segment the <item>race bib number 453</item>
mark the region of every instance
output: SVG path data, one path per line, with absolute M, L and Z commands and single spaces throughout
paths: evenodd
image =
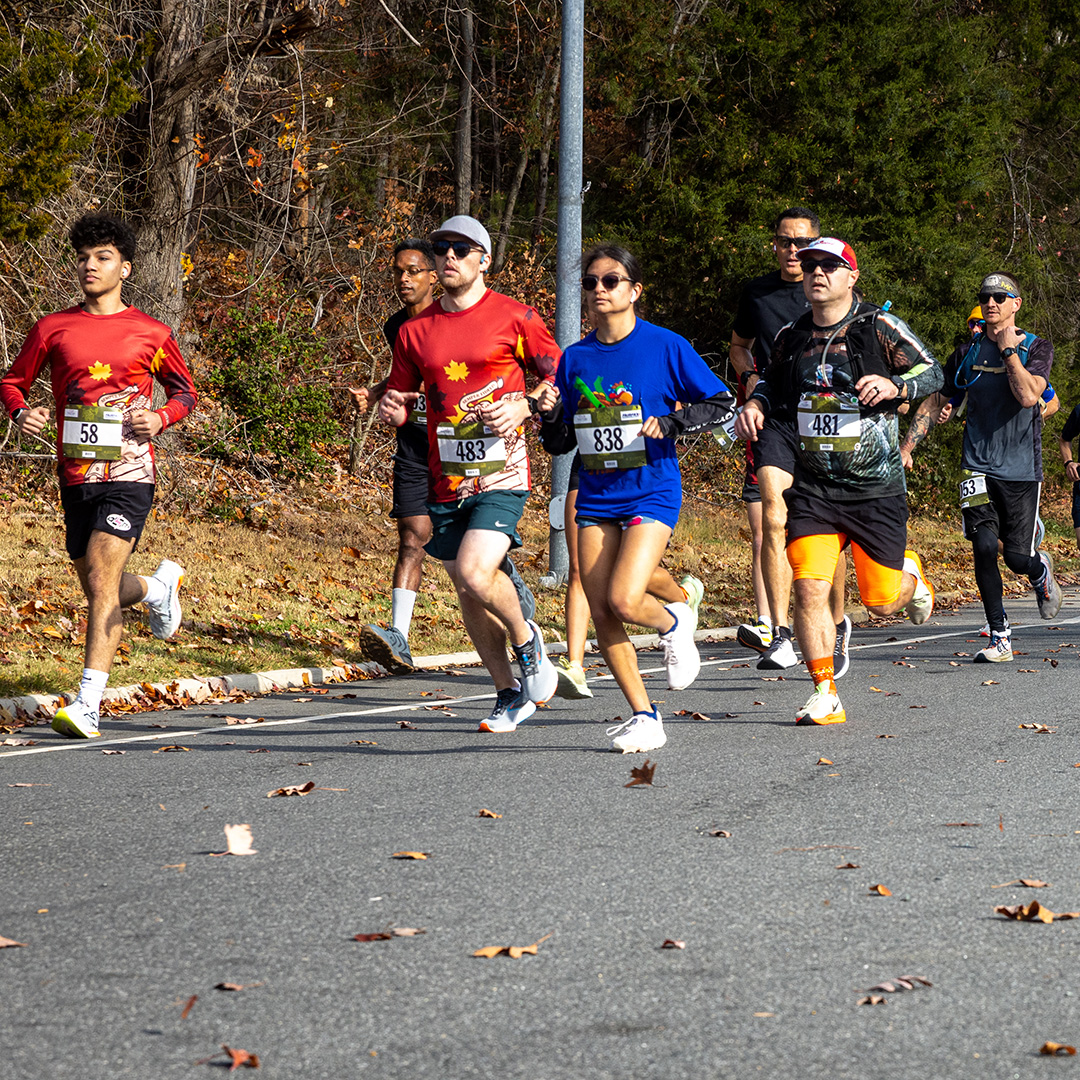
M 962 478 L 959 485 L 959 501 L 961 509 L 967 509 L 986 504 L 991 500 L 987 491 L 986 478 L 985 474 L 975 472 L 966 469 L 961 472 Z
M 440 424 L 436 430 L 441 467 L 444 475 L 450 477 L 472 478 L 489 475 L 502 471 L 506 465 L 506 450 L 504 440 L 481 422 L 475 421 L 456 425 Z
M 591 471 L 637 468 L 647 465 L 645 439 L 641 432 L 643 422 L 641 406 L 609 406 L 576 413 L 574 417 L 575 431 L 582 467 Z
M 67 458 L 111 461 L 120 459 L 123 416 L 122 410 L 106 407 L 93 406 L 89 407 L 65 407 L 63 411 L 63 423 L 61 444 L 63 456 Z

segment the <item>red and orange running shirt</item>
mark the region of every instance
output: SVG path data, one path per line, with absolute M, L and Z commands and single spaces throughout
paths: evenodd
M 56 412 L 58 469 L 61 486 L 114 481 L 153 483 L 156 477 L 151 442 L 137 439 L 131 427 L 131 412 L 152 407 L 153 381 L 156 377 L 166 390 L 167 403 L 157 411 L 165 428 L 185 417 L 196 404 L 197 393 L 170 328 L 132 306 L 112 315 L 93 315 L 76 306 L 41 318 L 31 330 L 16 360 L 0 381 L 0 402 L 9 414 L 27 406 L 26 394 L 44 367 L 49 365 Z
M 445 311 L 438 301 L 400 326 L 387 388 L 407 393 L 426 386 L 428 417 L 429 462 L 435 502 L 447 502 L 491 490 L 530 490 L 531 480 L 523 427 L 504 439 L 496 438 L 479 420 L 476 410 L 481 403 L 493 403 L 505 397 L 520 398 L 526 393 L 526 372 L 530 370 L 543 380 L 552 381 L 560 359 L 561 351 L 536 310 L 489 289 L 475 305 L 463 311 Z

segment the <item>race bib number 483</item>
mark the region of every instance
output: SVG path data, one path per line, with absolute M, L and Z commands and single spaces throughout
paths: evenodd
M 107 407 L 91 406 L 87 407 L 65 407 L 63 414 L 63 423 L 61 444 L 63 456 L 71 459 L 119 460 L 121 456 L 121 442 L 123 415 L 121 410 Z
M 489 475 L 502 471 L 506 465 L 506 450 L 504 440 L 481 422 L 475 421 L 456 425 L 440 424 L 436 430 L 441 467 L 444 475 L 450 477 L 472 478 Z
M 641 432 L 643 422 L 641 406 L 610 406 L 576 413 L 574 417 L 575 431 L 582 467 L 590 471 L 637 468 L 647 465 L 645 439 Z

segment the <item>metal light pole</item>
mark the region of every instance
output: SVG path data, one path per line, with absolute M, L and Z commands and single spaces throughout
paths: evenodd
M 581 323 L 579 282 L 582 229 L 584 10 L 584 0 L 564 0 L 562 19 L 557 246 L 556 320 L 555 338 L 562 349 L 579 340 Z M 573 452 L 552 458 L 548 574 L 541 578 L 541 585 L 553 589 L 566 582 L 569 566 L 564 530 L 563 512 Z

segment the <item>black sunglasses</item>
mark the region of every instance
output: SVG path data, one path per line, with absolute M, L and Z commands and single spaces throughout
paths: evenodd
M 633 283 L 631 278 L 620 276 L 614 273 L 610 273 L 599 277 L 591 274 L 581 277 L 581 285 L 584 290 L 588 292 L 593 292 L 596 288 L 598 283 L 602 283 L 606 291 L 612 291 L 617 287 L 619 283 L 624 281 Z
M 850 269 L 844 261 L 838 259 L 832 258 L 817 260 L 810 258 L 799 260 L 804 274 L 812 274 L 815 270 L 819 268 L 829 275 L 842 267 Z
M 483 251 L 483 249 L 476 246 L 467 241 L 452 241 L 444 239 L 438 239 L 431 242 L 433 250 L 436 256 L 445 257 L 451 249 L 457 258 L 464 259 L 473 251 Z
M 1016 298 L 1013 294 L 1006 292 L 987 292 L 978 294 L 979 304 L 985 304 L 992 300 L 996 304 L 1000 305 L 1004 303 L 1007 298 Z
M 793 246 L 798 250 L 806 248 L 817 237 L 790 237 L 777 235 L 772 239 L 776 247 L 785 249 Z

